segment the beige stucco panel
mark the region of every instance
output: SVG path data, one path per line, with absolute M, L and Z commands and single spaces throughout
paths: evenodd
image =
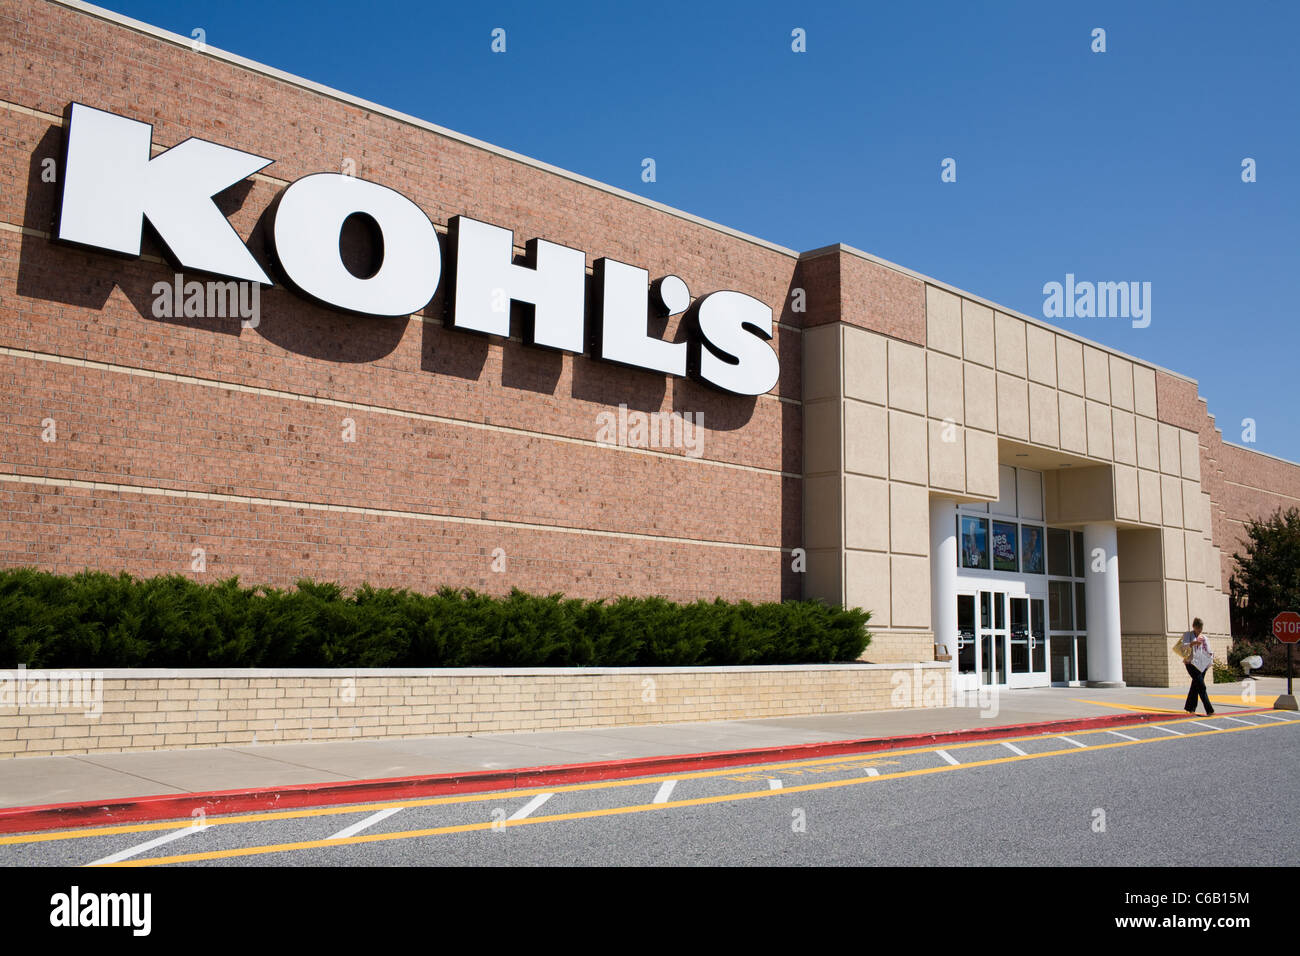
M 842 590 L 841 569 L 842 551 L 838 548 L 823 550 L 809 550 L 807 554 L 807 569 L 803 582 L 803 594 L 807 599 L 819 598 L 827 603 L 840 604 L 845 600 Z
M 926 420 L 917 415 L 891 410 L 889 414 L 889 476 L 891 480 L 925 485 L 928 478 L 928 449 Z
M 1136 421 L 1137 464 L 1142 468 L 1158 471 L 1160 460 L 1158 423 L 1152 419 L 1139 416 Z
M 1160 474 L 1139 468 L 1138 475 L 1140 514 L 1140 520 L 1145 523 L 1161 524 Z
M 1167 528 L 1162 529 L 1164 568 L 1164 574 L 1167 579 L 1182 580 L 1187 579 L 1187 571 L 1184 536 L 1182 530 Z
M 1111 424 L 1111 406 L 1090 400 L 1086 402 L 1086 419 L 1088 452 L 1089 456 L 1109 460 L 1113 460 L 1113 450 Z
M 962 354 L 962 335 L 961 300 L 957 295 L 927 284 L 926 289 L 927 346 L 931 349 L 946 353 L 960 358 Z
M 991 432 L 997 431 L 997 403 L 995 374 L 993 370 L 977 365 L 966 363 L 964 370 L 965 422 L 968 426 Z
M 1183 522 L 1184 527 L 1199 534 L 1204 530 L 1201 519 L 1201 510 L 1200 487 L 1199 482 L 1183 478 L 1182 483 L 1183 513 Z
M 852 549 L 887 551 L 889 547 L 890 526 L 889 517 L 889 488 L 887 480 L 855 475 L 846 475 L 844 479 L 845 546 Z M 807 493 L 810 497 L 815 493 L 811 487 Z
M 810 475 L 821 473 L 837 473 L 841 470 L 840 447 L 841 441 L 840 402 L 835 400 L 807 403 L 803 404 L 805 464 L 805 474 Z
M 897 627 L 909 627 L 928 628 L 930 624 L 930 571 L 928 558 L 899 555 L 892 555 L 890 559 L 891 600 L 891 625 Z
M 1024 441 L 1029 440 L 1029 413 L 1027 391 L 1027 383 L 1022 379 L 1005 373 L 997 372 L 998 432 L 1003 436 Z
M 841 477 L 837 474 L 831 474 L 805 478 L 804 518 L 805 524 L 804 538 L 806 549 L 822 549 L 839 548 L 841 541 Z
M 919 414 L 926 414 L 926 367 L 925 350 L 918 346 L 891 339 L 888 343 L 889 406 L 893 408 Z
M 963 361 L 932 351 L 927 354 L 927 374 L 928 412 L 931 417 L 942 420 L 948 419 L 960 424 L 964 423 Z
M 1147 366 L 1135 365 L 1133 370 L 1134 388 L 1134 412 L 1152 418 L 1157 418 L 1157 405 L 1155 377 L 1155 371 Z
M 1136 521 L 1140 519 L 1137 470 L 1133 467 L 1117 464 L 1114 469 L 1115 491 L 1116 498 L 1115 507 L 1116 519 L 1124 521 Z
M 836 323 L 806 329 L 802 335 L 803 351 L 803 397 L 805 402 L 821 399 L 838 398 L 840 393 L 840 325 Z
M 1026 323 L 1022 320 L 996 311 L 995 316 L 995 337 L 996 367 L 1000 371 L 1022 377 L 1026 377 L 1026 340 L 1025 331 Z
M 965 430 L 959 426 L 930 419 L 928 424 L 929 436 L 929 484 L 933 487 L 964 493 L 966 480 L 965 469 Z
M 962 303 L 963 333 L 963 353 L 966 360 L 993 367 L 995 359 L 993 313 L 992 309 L 963 298 Z
M 844 431 L 845 457 L 845 470 L 852 473 L 880 477 L 888 477 L 889 440 L 888 425 L 888 412 L 882 407 L 846 399 L 844 403 L 845 425 Z
M 847 551 L 845 555 L 845 602 L 847 606 L 863 608 L 873 613 L 869 626 L 890 627 L 890 571 L 889 556 L 883 553 L 860 551 Z
M 1160 471 L 1165 475 L 1181 476 L 1182 472 L 1181 457 L 1181 444 L 1179 436 L 1179 429 L 1172 425 L 1160 421 L 1158 425 L 1160 464 Z
M 996 435 L 968 429 L 965 434 L 966 442 L 966 458 L 967 492 L 972 495 L 994 499 L 998 498 L 999 490 L 998 448 Z
M 1056 334 L 1051 331 L 1025 322 L 1027 354 L 1028 379 L 1054 388 L 1057 384 Z
M 1065 450 L 1083 454 L 1087 454 L 1087 428 L 1084 399 L 1061 390 L 1058 394 L 1060 430 L 1060 447 Z
M 1117 356 L 1109 355 L 1110 371 L 1111 402 L 1116 408 L 1132 411 L 1134 406 L 1133 377 L 1133 363 Z
M 887 401 L 888 366 L 887 361 L 887 339 L 883 336 L 850 326 L 843 326 L 844 373 L 844 390 L 846 396 L 884 406 Z
M 1181 528 L 1183 523 L 1183 501 L 1181 479 L 1167 475 L 1161 475 L 1161 482 L 1163 523 L 1167 526 Z
M 1190 618 L 1187 612 L 1187 585 L 1180 581 L 1165 581 L 1165 611 L 1168 633 L 1179 633 L 1186 630 L 1190 625 Z
M 1163 588 L 1159 581 L 1137 581 L 1120 583 L 1121 633 L 1152 634 L 1165 634 Z
M 1036 444 L 1059 448 L 1059 411 L 1056 389 L 1030 381 L 1029 391 L 1030 441 Z
M 890 549 L 894 554 L 905 554 L 925 556 L 929 554 L 929 493 L 925 487 L 891 482 L 889 507 Z M 902 623 L 895 619 L 894 624 Z
M 1140 530 L 1120 529 L 1117 538 L 1119 553 L 1119 577 L 1121 581 L 1149 581 L 1158 583 L 1163 580 L 1162 531 L 1158 529 Z
M 1200 446 L 1198 434 L 1188 430 L 1180 430 L 1181 472 L 1183 477 L 1198 482 L 1200 478 Z
M 1204 546 L 1205 542 L 1197 532 L 1181 532 L 1185 551 L 1186 581 L 1204 584 L 1206 579 L 1206 560 L 1208 555 Z
M 1111 415 L 1112 423 L 1113 447 L 1114 461 L 1130 465 L 1137 465 L 1136 440 L 1136 428 L 1135 417 L 1132 413 L 1118 408 L 1114 408 Z
M 1066 391 L 1083 396 L 1084 390 L 1083 345 L 1077 341 L 1057 334 L 1056 343 L 1058 387 Z
M 1083 352 L 1085 379 L 1085 397 L 1091 400 L 1109 404 L 1111 400 L 1109 380 L 1109 357 L 1107 353 L 1091 346 L 1084 346 Z

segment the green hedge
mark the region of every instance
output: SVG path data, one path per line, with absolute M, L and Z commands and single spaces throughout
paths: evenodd
M 535 596 L 516 590 L 504 599 L 446 587 L 431 595 L 363 586 L 348 596 L 338 585 L 301 580 L 295 590 L 240 586 L 236 578 L 203 585 L 178 575 L 141 580 L 91 571 L 65 577 L 29 569 L 0 570 L 0 667 L 257 667 L 680 666 L 821 663 L 856 660 L 871 639 L 866 629 L 869 613 L 805 601 L 760 604 L 701 601 L 684 605 L 657 598 L 623 598 L 610 602 Z

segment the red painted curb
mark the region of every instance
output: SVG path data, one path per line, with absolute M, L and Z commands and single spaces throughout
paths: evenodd
M 1177 713 L 1128 712 L 1120 714 L 942 732 L 691 754 L 661 756 L 589 763 L 379 779 L 337 783 L 291 785 L 277 788 L 147 796 L 113 802 L 95 801 L 0 809 L 0 833 L 25 833 L 92 824 L 114 824 L 191 818 L 200 808 L 205 815 L 224 815 L 258 811 L 406 799 L 473 791 L 480 792 L 669 774 L 712 767 L 740 766 L 775 760 L 791 760 L 902 749 L 925 744 L 949 744 L 997 737 L 1103 728 L 1109 725 L 1142 723 L 1181 718 Z M 1265 712 L 1267 707 L 1237 713 Z

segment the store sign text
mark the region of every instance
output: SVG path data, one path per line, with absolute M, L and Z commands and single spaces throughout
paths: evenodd
M 280 274 L 297 292 L 336 309 L 371 316 L 408 316 L 423 310 L 434 297 L 446 266 L 447 324 L 453 328 L 503 337 L 510 335 L 510 305 L 514 301 L 531 313 L 523 335 L 529 344 L 579 354 L 587 350 L 587 279 L 585 252 L 534 237 L 527 244 L 523 263 L 514 263 L 512 231 L 460 215 L 449 220 L 446 264 L 434 225 L 418 205 L 391 188 L 343 174 L 315 173 L 294 181 L 279 194 L 270 211 L 268 238 Z M 68 110 L 62 196 L 56 234 L 58 240 L 134 256 L 140 255 L 143 220 L 147 218 L 179 267 L 269 286 L 275 285 L 213 201 L 213 196 L 270 165 L 274 160 L 192 137 L 154 157 L 151 125 L 75 103 Z M 595 358 L 676 376 L 691 376 L 720 389 L 746 396 L 770 392 L 779 376 L 770 306 L 737 291 L 719 291 L 691 300 L 685 281 L 670 275 L 650 284 L 648 271 L 608 258 L 597 258 L 593 268 L 591 353 Z M 369 275 L 359 277 L 345 263 L 339 242 L 344 223 L 354 216 L 367 217 L 377 241 L 377 263 Z M 690 338 L 670 343 L 647 333 L 651 309 L 661 317 L 684 313 Z

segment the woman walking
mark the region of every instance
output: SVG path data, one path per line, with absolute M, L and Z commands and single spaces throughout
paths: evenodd
M 1184 708 L 1187 713 L 1195 714 L 1198 697 L 1203 704 L 1207 715 L 1212 716 L 1215 712 L 1208 697 L 1205 681 L 1205 674 L 1214 661 L 1208 643 L 1208 639 L 1202 636 L 1203 623 L 1199 617 L 1193 620 L 1191 630 L 1184 633 L 1180 644 L 1185 666 L 1192 681 Z

